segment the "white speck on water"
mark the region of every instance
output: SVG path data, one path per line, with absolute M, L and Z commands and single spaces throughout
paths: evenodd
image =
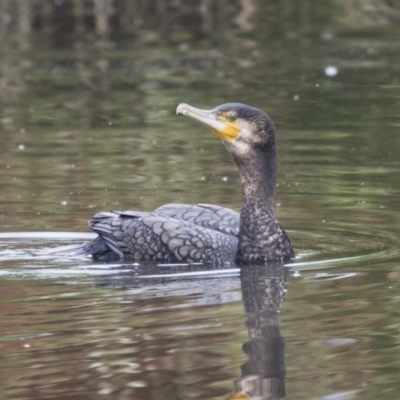
M 206 177 L 205 176 L 202 176 L 201 175 L 200 180 L 205 181 L 206 179 Z
M 298 101 L 300 98 L 300 96 L 296 94 L 296 95 L 293 96 L 293 100 L 296 101 Z
M 18 147 L 19 150 L 24 150 L 25 148 L 26 147 L 22 144 L 21 143 Z
M 22 346 L 25 348 L 30 348 L 31 346 L 31 345 L 27 343 Z
M 363 182 L 361 182 L 360 185 L 363 186 L 366 184 Z
M 320 35 L 323 40 L 327 40 L 328 41 L 333 39 L 334 37 L 334 33 L 332 31 L 328 30 L 321 32 L 321 34 Z
M 383 209 L 386 207 L 383 205 L 382 205 L 378 208 Z
M 367 50 L 367 53 L 371 55 L 375 53 L 375 49 L 373 47 L 369 47 Z
M 199 8 L 200 13 L 205 14 L 206 14 L 208 10 L 208 6 L 204 4 L 205 5 L 201 5 Z
M 179 50 L 183 52 L 187 51 L 189 48 L 188 44 L 184 43 L 181 43 L 179 46 Z M 184 114 L 188 113 L 186 112 L 188 111 L 184 112 Z
M 114 122 L 110 121 L 108 123 L 109 126 L 113 125 L 113 123 Z
M 353 338 L 335 338 L 333 339 L 328 339 L 324 342 L 326 342 L 326 344 L 333 346 L 346 346 L 354 344 L 358 342 L 358 340 Z
M 228 181 L 228 177 L 227 176 L 223 176 L 225 177 L 222 177 L 222 181 L 227 182 Z
M 100 362 L 95 362 L 91 364 L 90 363 L 89 368 L 98 368 L 104 366 L 104 363 Z
M 98 394 L 103 395 L 108 395 L 112 393 L 112 389 L 110 388 L 102 388 L 104 389 L 100 389 L 98 392 Z
M 334 66 L 327 66 L 325 69 L 325 75 L 331 77 L 336 76 L 338 72 L 338 68 Z
M 354 390 L 350 391 L 347 391 L 339 392 L 327 395 L 323 397 L 322 396 L 322 400 L 350 400 L 355 398 L 355 396 L 358 392 L 358 390 Z
M 320 86 L 319 83 L 315 83 L 317 84 L 314 86 L 319 87 Z
M 128 382 L 127 385 L 128 387 L 137 388 L 142 387 L 146 387 L 146 383 L 143 381 L 131 381 L 133 382 Z
M 281 203 L 277 203 L 276 206 L 279 207 L 281 206 Z
M 11 167 L 8 163 L 6 166 L 6 169 L 10 169 Z
M 63 201 L 62 200 L 61 205 L 65 206 L 69 203 L 67 201 Z
M 322 219 L 322 223 L 325 223 L 327 221 L 323 220 Z
M 23 128 L 21 128 L 20 131 L 21 134 L 25 134 L 26 132 L 27 131 Z

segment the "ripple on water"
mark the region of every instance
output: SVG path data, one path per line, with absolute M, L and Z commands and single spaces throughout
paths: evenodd
M 75 250 L 80 248 L 83 244 L 93 239 L 96 235 L 92 233 L 58 232 L 13 232 L 9 233 L 0 233 L 0 257 L 3 267 L 0 271 L 1 276 L 12 278 L 22 278 L 28 275 L 38 278 L 47 278 L 119 275 L 125 277 L 122 279 L 112 278 L 108 284 L 118 286 L 128 286 L 127 273 L 131 279 L 150 282 L 155 279 L 165 279 L 171 281 L 175 279 L 199 279 L 238 276 L 239 270 L 234 266 L 227 266 L 220 268 L 198 265 L 176 264 L 165 264 L 123 263 L 101 264 L 93 262 L 90 258 Z M 297 231 L 290 232 L 291 240 L 297 247 L 297 257 L 295 262 L 288 264 L 295 270 L 314 270 L 345 266 L 354 266 L 388 260 L 398 256 L 395 240 L 386 231 L 377 237 L 377 231 L 371 232 L 365 231 L 365 226 L 363 232 L 351 231 L 332 227 L 328 229 L 303 232 Z

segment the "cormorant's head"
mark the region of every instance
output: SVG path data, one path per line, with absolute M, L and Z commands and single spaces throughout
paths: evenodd
M 275 144 L 275 131 L 272 119 L 262 111 L 256 108 L 240 103 L 228 103 L 218 106 L 211 110 L 201 110 L 186 104 L 182 104 L 178 105 L 176 112 L 187 116 L 203 124 L 212 130 L 224 143 L 230 152 L 237 155 L 245 155 L 250 153 L 256 147 L 265 148 Z

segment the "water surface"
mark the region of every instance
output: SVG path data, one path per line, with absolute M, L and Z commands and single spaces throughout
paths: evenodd
M 399 399 L 399 340 L 399 178 L 400 32 L 396 2 L 301 1 L 252 1 L 190 2 L 184 7 L 180 1 L 116 2 L 42 2 L 30 7 L 28 2 L 2 0 L 0 38 L 0 227 L 0 399 L 134 398 L 139 399 L 237 398 L 247 398 L 330 399 Z M 292 265 L 245 269 L 133 264 L 98 264 L 83 256 L 65 257 L 53 253 L 61 246 L 71 246 L 91 240 L 87 222 L 97 211 L 128 208 L 148 211 L 168 202 L 213 203 L 239 210 L 241 199 L 238 171 L 221 143 L 203 127 L 175 114 L 176 105 L 183 102 L 207 109 L 227 101 L 245 102 L 267 111 L 278 125 L 279 170 L 276 200 L 278 217 L 289 233 L 299 258 Z

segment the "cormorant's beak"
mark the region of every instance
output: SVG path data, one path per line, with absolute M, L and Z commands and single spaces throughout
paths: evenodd
M 240 130 L 236 122 L 231 122 L 223 115 L 219 115 L 216 110 L 201 110 L 184 103 L 182 103 L 177 106 L 176 113 L 178 114 L 182 114 L 203 124 L 206 126 L 222 140 L 231 141 L 235 139 L 239 134 Z

